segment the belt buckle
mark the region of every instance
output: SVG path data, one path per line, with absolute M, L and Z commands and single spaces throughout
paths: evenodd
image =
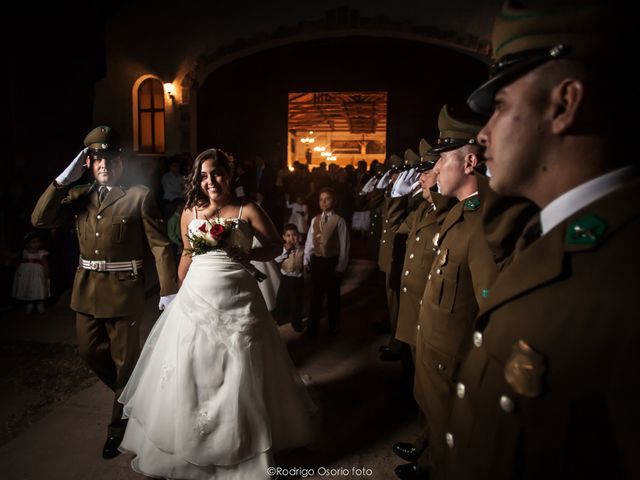
M 105 271 L 106 269 L 106 261 L 90 261 L 89 264 L 91 270 L 94 271 Z

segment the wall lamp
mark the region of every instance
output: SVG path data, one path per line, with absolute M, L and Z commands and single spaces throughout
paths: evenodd
M 165 92 L 174 103 L 175 101 L 175 89 L 173 83 L 164 83 L 164 88 Z

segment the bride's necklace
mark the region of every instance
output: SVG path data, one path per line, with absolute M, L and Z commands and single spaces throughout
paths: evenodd
M 216 223 L 220 224 L 221 215 L 221 210 L 227 206 L 228 205 L 225 205 L 218 207 L 213 210 L 212 215 L 208 215 L 204 214 L 205 219 L 209 221 L 215 218 L 216 222 Z

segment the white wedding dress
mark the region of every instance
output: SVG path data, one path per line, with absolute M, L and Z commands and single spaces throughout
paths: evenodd
M 254 278 L 220 249 L 209 253 L 194 256 L 187 275 L 175 299 L 158 319 L 147 340 L 135 369 L 119 400 L 124 406 L 124 415 L 129 421 L 120 449 L 134 454 L 132 469 L 151 477 L 174 479 L 245 479 L 249 480 L 270 479 L 266 469 L 273 465 L 273 451 L 310 444 L 317 431 L 317 410 L 291 360 Z M 231 231 L 231 242 L 246 249 L 250 248 L 253 235 L 249 223 L 235 218 L 237 227 Z M 196 235 L 204 220 L 195 218 L 189 226 L 189 231 Z

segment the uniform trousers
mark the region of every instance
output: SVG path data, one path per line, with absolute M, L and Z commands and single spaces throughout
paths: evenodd
M 126 426 L 126 420 L 122 419 L 123 405 L 117 401 L 135 366 L 140 352 L 139 333 L 139 325 L 140 313 L 122 317 L 112 318 L 96 318 L 92 315 L 76 312 L 76 330 L 79 354 L 101 381 L 114 392 L 114 398 L 111 418 L 108 427 L 108 435 L 119 438 L 123 437 Z
M 336 271 L 339 257 L 323 257 L 312 255 L 310 260 L 311 276 L 311 283 L 312 287 L 308 325 L 307 330 L 311 335 L 317 334 L 319 321 L 323 308 L 323 303 L 325 296 L 327 299 L 328 318 L 330 330 L 334 331 L 338 328 L 340 321 L 340 286 L 341 280 Z

